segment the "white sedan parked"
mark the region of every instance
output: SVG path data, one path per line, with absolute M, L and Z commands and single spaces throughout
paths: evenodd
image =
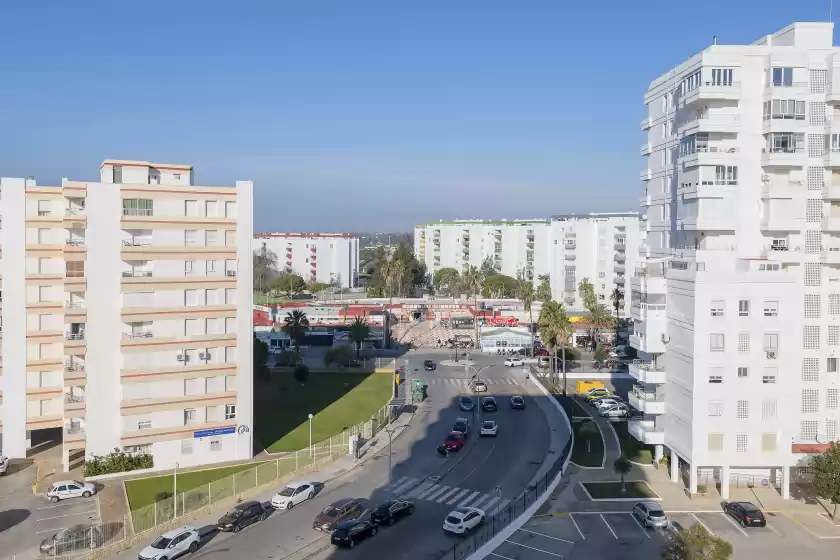
M 288 483 L 286 486 L 271 499 L 271 504 L 274 509 L 291 509 L 296 505 L 306 500 L 314 498 L 315 488 L 313 482 L 301 481 Z
M 473 530 L 483 524 L 486 516 L 485 512 L 481 509 L 469 507 L 458 507 L 446 516 L 442 529 L 446 532 L 463 535 Z
M 80 482 L 71 480 L 54 482 L 49 488 L 46 493 L 47 498 L 52 502 L 56 503 L 61 500 L 78 497 L 82 497 L 86 498 L 96 494 L 97 490 L 96 486 L 91 483 Z
M 598 411 L 620 404 L 624 404 L 621 399 L 613 396 L 596 400 L 592 403 Z
M 630 414 L 628 405 L 623 403 L 619 403 L 610 407 L 604 408 L 598 411 L 599 415 L 606 418 L 627 418 Z

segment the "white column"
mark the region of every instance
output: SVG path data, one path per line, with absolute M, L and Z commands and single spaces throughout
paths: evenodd
M 62 466 L 63 472 L 70 472 L 70 452 L 69 448 L 62 446 Z
M 787 500 L 790 499 L 790 467 L 788 466 L 781 467 L 782 473 L 781 494 L 783 499 Z
M 677 454 L 673 451 L 671 451 L 670 456 L 670 475 L 671 481 L 675 483 L 679 481 L 679 458 Z
M 721 495 L 722 499 L 727 500 L 729 499 L 729 466 L 725 465 L 721 467 L 720 473 Z
M 654 446 L 654 460 L 658 462 L 662 459 L 663 455 L 663 448 L 664 446 L 660 444 Z
M 689 478 L 689 492 L 692 496 L 697 493 L 698 479 L 697 467 L 694 464 L 690 465 Z

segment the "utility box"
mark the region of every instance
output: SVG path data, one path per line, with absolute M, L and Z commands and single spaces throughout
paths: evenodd
M 595 388 L 604 388 L 604 383 L 597 381 L 577 381 L 575 385 L 576 394 L 580 394 L 588 390 Z
M 352 434 L 349 439 L 349 445 L 348 454 L 354 457 L 358 456 L 358 449 L 360 445 L 360 438 L 358 434 Z

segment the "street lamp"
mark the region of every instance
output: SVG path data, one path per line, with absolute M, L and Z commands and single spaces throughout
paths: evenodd
M 312 424 L 313 414 L 309 413 L 311 414 L 308 414 L 309 424 L 309 441 L 310 455 L 313 459 L 314 460 L 313 446 L 312 441 Z
M 385 432 L 389 435 L 388 452 L 389 477 L 388 479 L 390 484 L 392 478 L 392 452 L 391 448 L 392 444 L 392 438 L 394 431 L 392 428 L 384 428 Z
M 173 493 L 174 511 L 173 518 L 177 518 L 177 470 L 179 466 L 179 462 L 175 462 L 173 477 L 173 486 L 174 484 Z

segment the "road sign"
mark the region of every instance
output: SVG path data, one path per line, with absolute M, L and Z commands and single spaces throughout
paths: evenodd
M 501 486 L 497 485 L 494 490 L 494 492 L 500 495 L 502 494 Z

